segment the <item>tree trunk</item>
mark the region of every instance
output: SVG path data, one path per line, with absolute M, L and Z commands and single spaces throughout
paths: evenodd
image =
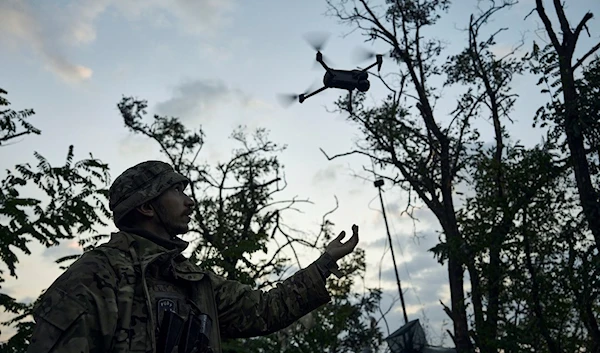
M 586 13 L 574 31 L 566 17 L 562 3 L 558 0 L 553 0 L 555 9 L 560 25 L 562 33 L 562 44 L 559 40 L 546 13 L 542 0 L 536 0 L 536 9 L 551 40 L 552 45 L 558 56 L 560 75 L 564 104 L 563 126 L 569 150 L 582 210 L 590 230 L 594 236 L 596 248 L 600 251 L 600 204 L 597 193 L 591 181 L 589 164 L 586 156 L 583 131 L 583 127 L 580 123 L 580 113 L 578 107 L 578 95 L 574 75 L 574 70 L 581 62 L 574 66 L 572 62 L 579 35 L 588 22 L 593 16 L 590 12 Z M 600 347 L 600 330 L 595 316 L 582 308 L 581 313 L 595 347 Z M 597 50 L 597 45 L 582 57 L 587 57 Z
M 596 246 L 600 251 L 600 205 L 597 193 L 591 182 L 589 165 L 586 157 L 582 127 L 579 122 L 579 112 L 577 106 L 577 93 L 574 76 L 573 56 L 578 38 L 581 31 L 592 17 L 592 13 L 587 13 L 573 32 L 564 12 L 563 6 L 558 0 L 554 0 L 555 9 L 560 23 L 563 34 L 562 43 L 560 43 L 543 6 L 542 0 L 536 0 L 536 9 L 543 23 L 558 56 L 561 81 L 564 103 L 564 117 L 563 124 L 580 200 L 584 215 L 596 242 Z
M 462 259 L 464 258 L 463 245 L 463 240 L 459 230 L 452 195 L 452 178 L 449 154 L 449 146 L 444 138 L 441 142 L 442 159 L 441 160 L 442 181 L 441 186 L 444 214 L 442 219 L 446 220 L 445 232 L 450 249 L 448 257 L 448 266 L 449 282 L 451 297 L 455 338 L 455 343 L 458 353 L 464 353 L 471 352 L 472 348 L 470 339 L 466 312 L 464 288 L 464 272 Z
M 464 291 L 463 282 L 464 276 L 463 267 L 460 261 L 455 257 L 450 256 L 448 262 L 448 269 L 453 318 L 453 323 L 455 335 L 455 344 L 458 353 L 464 353 L 471 352 L 471 345 L 469 337 L 468 328 L 464 298 Z

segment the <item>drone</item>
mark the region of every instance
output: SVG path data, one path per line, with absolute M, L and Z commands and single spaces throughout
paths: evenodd
M 369 74 L 368 70 L 376 66 L 380 72 L 384 55 L 371 53 L 367 56 L 377 58 L 374 63 L 363 69 L 344 70 L 331 68 L 326 63 L 321 50 L 325 42 L 324 38 L 318 43 L 312 43 L 313 48 L 317 51 L 316 56 L 316 62 L 320 64 L 325 70 L 323 81 L 323 86 L 311 92 L 305 92 L 300 94 L 286 95 L 287 100 L 292 101 L 296 100 L 301 104 L 307 99 L 329 88 L 333 88 L 347 90 L 349 95 L 348 105 L 351 110 L 352 104 L 352 91 L 357 90 L 360 92 L 367 92 L 370 87 L 370 83 L 368 79 Z

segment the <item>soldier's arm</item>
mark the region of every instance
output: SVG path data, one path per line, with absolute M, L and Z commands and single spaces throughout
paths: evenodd
M 98 254 L 86 253 L 56 280 L 43 296 L 41 300 L 34 310 L 35 327 L 30 342 L 27 353 L 99 353 L 108 351 L 115 332 L 117 320 L 116 289 L 116 278 L 113 270 L 103 256 Z
M 326 253 L 312 264 L 296 273 L 267 292 L 253 289 L 249 286 L 233 281 L 214 276 L 213 280 L 216 297 L 221 336 L 231 338 L 250 337 L 268 334 L 283 329 L 310 312 L 329 302 L 330 296 L 325 287 L 325 281 L 330 272 L 336 273 L 337 268 L 331 258 Z

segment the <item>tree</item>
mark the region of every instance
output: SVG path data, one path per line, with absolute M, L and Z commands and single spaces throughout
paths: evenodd
M 431 80 L 443 75 L 443 68 L 435 63 L 443 48 L 440 41 L 423 37 L 423 33 L 440 18 L 440 13 L 448 9 L 449 1 L 438 0 L 418 1 L 386 1 L 384 12 L 378 13 L 365 1 L 359 0 L 350 10 L 347 1 L 340 1 L 337 6 L 328 0 L 335 16 L 344 22 L 362 30 L 368 41 L 382 41 L 390 46 L 390 57 L 400 65 L 400 72 L 390 74 L 390 79 L 380 78 L 392 92 L 378 107 L 364 107 L 364 96 L 354 100 L 349 119 L 357 124 L 365 136 L 364 144 L 352 152 L 367 155 L 383 170 L 391 169 L 397 172 L 397 177 L 381 176 L 410 193 L 414 191 L 422 202 L 434 213 L 442 228 L 445 240 L 435 249 L 443 261 L 448 260 L 451 307 L 447 310 L 454 324 L 454 342 L 461 353 L 471 349 L 463 284 L 463 269 L 464 259 L 470 257 L 457 220 L 453 190 L 463 179 L 470 152 L 477 144 L 478 132 L 470 127 L 483 103 L 489 103 L 497 124 L 505 106 L 511 105 L 510 97 L 503 91 L 504 81 L 509 80 L 516 68 L 511 68 L 501 77 L 496 77 L 491 69 L 501 72 L 502 68 L 497 68 L 489 56 L 489 48 L 494 42 L 493 36 L 479 48 L 477 33 L 480 27 L 498 8 L 494 7 L 472 22 L 469 31 L 469 47 L 463 54 L 456 57 L 447 67 L 458 63 L 469 70 L 462 76 L 460 68 L 450 74 L 447 84 L 460 83 L 472 79 L 477 80 L 480 90 L 476 92 L 470 90 L 462 96 L 450 122 L 446 125 L 434 110 L 435 101 L 440 98 L 439 90 L 430 84 Z M 343 111 L 348 104 L 343 100 L 338 105 Z M 404 103 L 408 98 L 415 106 Z M 498 125 L 499 138 L 502 132 Z M 328 157 L 332 159 L 343 155 Z M 392 80 L 397 84 L 392 87 Z
M 64 166 L 54 167 L 40 153 L 34 152 L 37 164 L 34 168 L 28 163 L 18 164 L 12 170 L 7 169 L 6 175 L 0 183 L 0 214 L 4 219 L 0 226 L 0 259 L 8 267 L 10 276 L 17 278 L 18 255 L 13 249 L 18 249 L 27 255 L 31 255 L 28 244 L 34 240 L 48 248 L 59 245 L 62 241 L 78 237 L 81 245 L 87 246 L 98 237 L 84 238 L 81 234 L 92 233 L 97 225 L 104 225 L 102 217 L 107 215 L 105 203 L 109 178 L 108 166 L 92 156 L 74 163 L 74 148 L 70 145 Z M 22 303 L 0 291 L 0 306 L 15 317 L 1 325 L 16 328 L 18 332 L 6 342 L 0 343 L 1 352 L 22 352 L 26 350 L 33 326 L 33 321 L 27 321 L 34 303 Z M 7 108 L 0 111 L 0 125 L 2 129 L 1 144 L 27 134 L 41 134 L 40 130 L 31 125 L 26 119 L 34 114 L 33 110 L 15 111 Z M 47 195 L 46 201 L 25 196 L 31 191 L 27 188 L 37 188 Z M 7 107 L 10 103 L 6 98 L 0 96 L 0 106 Z M 69 260 L 67 257 L 56 260 L 60 263 Z M 5 90 L 0 89 L 0 94 L 7 94 Z M 0 275 L 0 283 L 4 282 L 4 277 Z
M 40 130 L 36 128 L 27 121 L 27 118 L 35 114 L 32 109 L 28 109 L 19 111 L 15 111 L 10 109 L 3 109 L 0 113 L 1 114 L 0 125 L 2 136 L 0 136 L 0 145 L 8 143 L 7 142 L 18 137 L 30 134 L 41 134 Z M 5 90 L 0 88 L 0 107 L 6 107 L 10 105 L 10 103 L 6 98 L 2 96 L 8 94 Z
M 155 115 L 150 123 L 144 122 L 148 102 L 125 96 L 118 104 L 126 126 L 131 132 L 145 136 L 158 143 L 166 159 L 181 173 L 191 179 L 190 194 L 196 205 L 190 230 L 192 246 L 191 261 L 218 274 L 264 290 L 271 288 L 286 275 L 291 267 L 298 269 L 302 266 L 298 255 L 300 251 L 323 250 L 332 237 L 331 224 L 327 217 L 334 209 L 326 214 L 316 235 L 310 236 L 306 230 L 296 230 L 286 224 L 284 215 L 309 201 L 295 197 L 289 200 L 279 199 L 278 194 L 286 188 L 285 176 L 277 155 L 286 148 L 269 141 L 267 130 L 260 128 L 249 135 L 244 127 L 239 127 L 230 135 L 239 147 L 233 150 L 231 158 L 212 167 L 198 160 L 206 138 L 202 130 L 190 131 L 176 118 Z M 369 325 L 380 298 L 380 291 L 367 288 L 363 294 L 353 292 L 353 287 L 365 270 L 364 252 L 358 251 L 339 265 L 350 275 L 338 280 L 330 280 L 328 287 L 334 298 L 332 302 L 286 329 L 265 337 L 225 341 L 223 348 L 224 352 L 290 352 L 323 351 L 340 352 L 357 347 L 370 347 L 376 350 L 381 342 L 381 334 L 378 327 Z M 283 255 L 286 249 L 293 255 L 295 264 Z
M 388 44 L 390 58 L 398 64 L 398 72 L 377 76 L 392 93 L 374 106 L 368 106 L 360 93 L 349 110 L 344 96 L 336 104 L 361 131 L 364 137 L 355 150 L 326 158 L 332 159 L 355 153 L 365 155 L 374 161 L 382 176 L 409 193 L 408 211 L 419 198 L 438 219 L 445 239 L 432 249 L 441 262 L 448 262 L 451 308 L 443 307 L 454 322 L 454 341 L 459 352 L 467 352 L 476 347 L 481 351 L 575 351 L 577 347 L 589 347 L 594 352 L 599 346 L 595 342 L 597 294 L 589 283 L 596 268 L 586 235 L 590 230 L 582 229 L 577 207 L 570 193 L 572 185 L 566 173 L 568 164 L 578 169 L 575 180 L 587 221 L 596 216 L 591 199 L 597 200 L 589 188 L 589 167 L 575 154 L 597 152 L 597 143 L 598 77 L 593 67 L 584 76 L 587 81 L 571 80 L 571 68 L 558 63 L 557 58 L 570 63 L 576 39 L 592 15 L 587 15 L 574 31 L 568 32 L 559 53 L 534 51 L 535 65 L 529 57 L 518 58 L 515 50 L 501 58 L 493 53 L 496 38 L 503 28 L 482 39 L 483 28 L 498 11 L 511 10 L 513 1 L 488 2 L 489 6 L 471 17 L 467 28 L 468 44 L 461 53 L 448 57 L 444 65 L 437 64 L 444 49 L 439 42 L 425 35 L 449 6 L 449 1 L 387 1 L 380 7 L 363 0 L 329 2 L 333 16 L 363 33 L 367 40 Z M 565 78 L 580 91 L 563 97 L 570 100 L 571 122 L 565 125 L 566 104 L 556 103 L 556 93 L 548 109 L 555 112 L 543 116 L 557 123 L 558 128 L 541 145 L 526 149 L 511 140 L 507 129 L 516 97 L 510 85 L 513 76 L 525 73 L 525 68 L 533 64 L 535 73 L 555 73 L 555 77 Z M 444 87 L 463 87 L 456 109 L 448 116 L 434 109 L 441 88 L 433 86 L 434 78 L 445 79 Z M 487 117 L 493 126 L 494 140 L 485 148 L 473 123 Z M 556 150 L 559 134 L 572 129 L 567 140 L 571 155 L 561 160 Z M 460 184 L 468 186 L 468 196 L 460 201 L 454 191 Z M 471 284 L 470 294 L 463 291 L 463 269 L 468 271 Z M 577 69 L 597 48 L 597 44 L 572 66 Z M 563 12 L 557 10 L 563 27 L 568 25 Z M 569 74 L 552 71 L 564 66 Z M 585 135 L 589 141 L 586 147 L 579 142 Z M 553 88 L 560 83 L 547 82 Z M 533 233 L 543 228 L 544 234 Z M 563 9 L 555 0 L 555 8 Z M 467 305 L 473 316 L 468 317 Z
M 597 190 L 593 187 L 590 175 L 590 167 L 587 159 L 585 135 L 584 131 L 589 130 L 589 126 L 584 125 L 585 121 L 578 106 L 579 100 L 575 76 L 576 72 L 594 52 L 600 49 L 600 42 L 590 49 L 579 59 L 573 64 L 576 45 L 583 30 L 587 28 L 587 24 L 593 17 L 592 12 L 587 12 L 575 28 L 571 26 L 566 16 L 563 4 L 557 0 L 552 1 L 559 21 L 562 34 L 562 41 L 560 41 L 545 10 L 542 0 L 536 0 L 536 11 L 543 23 L 546 32 L 552 43 L 546 48 L 551 50 L 546 57 L 548 61 L 539 66 L 537 72 L 541 70 L 558 80 L 549 82 L 547 77 L 541 78 L 542 82 L 550 83 L 552 87 L 557 87 L 557 94 L 562 94 L 562 102 L 556 104 L 551 108 L 553 119 L 565 137 L 582 207 L 587 222 L 596 242 L 597 246 L 600 250 L 600 203 Z M 600 345 L 600 330 L 592 334 L 597 337 Z M 556 99 L 556 95 L 551 98 Z
M 571 169 L 583 217 L 579 226 L 583 231 L 583 238 L 576 242 L 571 239 L 564 240 L 569 244 L 568 287 L 573 298 L 573 302 L 588 338 L 582 340 L 585 346 L 592 351 L 600 351 L 600 329 L 596 313 L 598 293 L 594 286 L 589 285 L 594 279 L 589 273 L 597 273 L 600 264 L 595 256 L 591 255 L 595 250 L 600 249 L 600 202 L 598 191 L 594 184 L 598 182 L 599 159 L 598 148 L 598 139 L 599 127 L 597 122 L 599 101 L 597 93 L 600 89 L 600 82 L 598 78 L 600 63 L 598 57 L 586 66 L 586 62 L 600 47 L 600 42 L 584 50 L 584 54 L 575 61 L 575 50 L 583 30 L 589 31 L 587 25 L 594 15 L 590 12 L 586 13 L 574 29 L 566 15 L 564 5 L 558 1 L 553 1 L 554 10 L 560 26 L 562 38 L 557 35 L 542 1 L 536 0 L 535 10 L 543 24 L 543 28 L 550 41 L 545 47 L 541 48 L 535 43 L 530 57 L 533 73 L 540 76 L 538 84 L 546 86 L 542 91 L 550 96 L 550 102 L 538 110 L 535 121 L 550 126 L 550 137 L 556 141 L 557 149 L 562 158 L 557 158 L 555 164 Z M 560 352 L 560 342 L 546 334 L 545 339 L 551 351 Z M 585 235 L 592 234 L 593 242 Z M 584 73 L 577 74 L 580 67 Z
M 492 49 L 496 42 L 496 37 L 503 29 L 494 32 L 484 40 L 480 39 L 480 33 L 490 19 L 499 11 L 511 7 L 514 2 L 504 2 L 497 5 L 493 4 L 475 17 L 471 16 L 468 31 L 468 46 L 463 52 L 450 58 L 445 66 L 447 74 L 446 85 L 459 84 L 469 87 L 466 93 L 462 96 L 455 113 L 467 109 L 472 119 L 488 116 L 492 123 L 494 134 L 494 142 L 489 149 L 482 149 L 480 143 L 475 153 L 468 163 L 469 180 L 475 183 L 474 187 L 476 195 L 474 199 L 467 198 L 467 209 L 471 208 L 468 216 L 462 210 L 458 210 L 460 231 L 464 238 L 465 251 L 469 254 L 465 262 L 471 282 L 471 294 L 476 328 L 474 338 L 477 346 L 486 351 L 497 351 L 498 346 L 500 299 L 503 294 L 502 280 L 504 268 L 501 258 L 504 244 L 507 240 L 516 215 L 520 210 L 544 183 L 530 185 L 532 196 L 523 194 L 517 200 L 509 195 L 511 189 L 505 179 L 506 167 L 503 155 L 512 148 L 507 142 L 506 121 L 510 121 L 510 113 L 515 101 L 515 95 L 512 91 L 510 85 L 512 78 L 522 72 L 522 63 L 513 57 L 515 50 L 502 57 L 494 55 Z M 483 189 L 478 189 L 477 176 L 482 177 L 486 181 Z M 478 197 L 483 190 L 483 199 Z M 478 262 L 482 268 L 476 268 Z M 483 306 L 487 300 L 487 308 Z M 475 229 L 469 229 L 476 224 Z M 489 261 L 484 260 L 489 255 Z

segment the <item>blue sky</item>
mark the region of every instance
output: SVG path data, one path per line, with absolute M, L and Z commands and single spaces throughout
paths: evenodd
M 30 121 L 42 130 L 42 136 L 30 136 L 20 142 L 0 149 L 1 170 L 19 163 L 33 161 L 32 151 L 38 151 L 55 164 L 62 163 L 69 145 L 74 144 L 78 159 L 90 152 L 110 165 L 113 178 L 130 166 L 143 160 L 161 158 L 155 144 L 126 132 L 116 106 L 123 95 L 148 99 L 151 112 L 177 116 L 191 129 L 201 125 L 208 137 L 202 158 L 213 163 L 227 158 L 233 146 L 227 138 L 234 126 L 267 127 L 273 141 L 289 146 L 282 156 L 289 187 L 285 195 L 310 198 L 315 204 L 304 208 L 305 213 L 290 220 L 300 228 L 315 232 L 322 213 L 334 206 L 334 194 L 340 200 L 340 208 L 332 218 L 337 227 L 349 231 L 353 222 L 361 226 L 361 247 L 367 249 L 367 285 L 377 286 L 379 262 L 385 247 L 385 229 L 372 183 L 350 176 L 353 171 L 359 172 L 369 161 L 359 158 L 327 161 L 318 148 L 335 153 L 348 151 L 359 136 L 358 130 L 339 115 L 326 112 L 325 107 L 331 108 L 340 92 L 326 91 L 288 109 L 278 106 L 277 93 L 300 92 L 322 76 L 322 70 L 313 70 L 314 51 L 302 40 L 305 32 L 327 31 L 333 34 L 323 53 L 339 67 L 352 67 L 351 52 L 363 42 L 357 34 L 342 38 L 351 28 L 339 25 L 336 19 L 324 15 L 327 10 L 325 1 L 264 0 L 252 2 L 233 0 L 166 1 L 104 0 L 59 1 L 3 0 L 0 5 L 0 86 L 6 90 L 14 109 L 35 108 L 36 114 Z M 385 193 L 402 280 L 405 286 L 410 318 L 428 319 L 433 343 L 438 343 L 446 317 L 438 300 L 449 301 L 446 272 L 426 250 L 437 242 L 438 223 L 427 210 L 418 211 L 420 221 L 416 226 L 400 213 L 406 203 L 406 196 L 396 189 Z M 79 251 L 73 244 L 67 243 L 58 248 L 47 250 L 35 245 L 31 256 L 23 257 L 17 270 L 20 279 L 10 279 L 2 286 L 8 293 L 19 298 L 34 298 L 61 273 L 53 260 L 60 255 Z M 539 31 L 540 22 L 535 14 L 527 20 L 523 19 L 533 6 L 534 1 L 523 1 L 513 9 L 498 16 L 489 28 L 510 27 L 496 47 L 498 53 L 506 52 L 524 35 L 529 50 L 531 40 L 544 40 Z M 514 81 L 515 91 L 521 95 L 516 107 L 516 123 L 509 129 L 527 145 L 540 142 L 541 132 L 530 129 L 532 114 L 544 101 L 532 77 L 521 77 Z M 456 28 L 465 26 L 478 1 L 458 1 L 431 34 L 448 42 L 448 52 L 455 53 L 463 49 L 465 34 Z M 589 9 L 597 15 L 590 23 L 591 38 L 582 37 L 581 50 L 599 41 L 599 3 L 578 1 L 567 9 L 570 17 L 578 19 Z M 386 290 L 385 306 L 396 293 L 389 252 L 385 252 L 381 286 Z M 449 90 L 437 108 L 442 116 L 453 108 L 455 92 Z M 388 316 L 389 329 L 393 331 L 403 325 L 398 303 Z M 373 79 L 369 99 L 376 101 L 386 94 L 384 87 Z M 491 137 L 490 123 L 481 122 L 483 138 Z M 319 254 L 304 254 L 304 266 Z M 394 70 L 393 63 L 384 63 L 384 69 Z M 1 341 L 11 332 L 3 330 Z

